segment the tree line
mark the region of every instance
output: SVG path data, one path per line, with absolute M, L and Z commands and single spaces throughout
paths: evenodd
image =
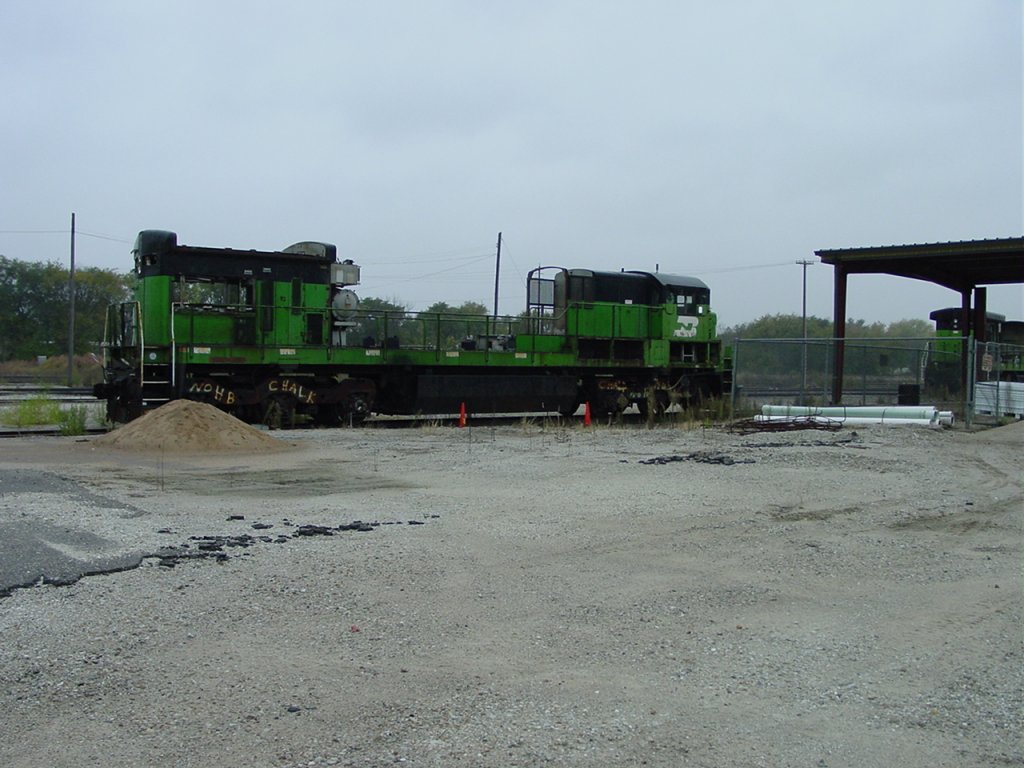
M 727 343 L 737 339 L 800 339 L 803 335 L 803 316 L 795 314 L 766 315 L 753 321 L 721 329 L 720 334 Z M 934 335 L 934 325 L 928 321 L 917 319 L 904 319 L 887 324 L 879 322 L 870 323 L 863 320 L 850 318 L 846 323 L 846 337 L 850 339 L 892 339 L 927 338 Z M 814 339 L 833 338 L 834 330 L 832 320 L 813 316 L 807 316 L 807 337 Z
M 809 371 L 819 376 L 828 371 L 832 363 L 833 349 L 827 341 L 835 336 L 832 320 L 811 316 L 807 318 L 807 345 L 803 343 L 803 319 L 801 315 L 778 314 L 764 316 L 754 321 L 722 329 L 723 342 L 736 349 L 737 365 L 748 371 L 757 371 L 759 375 L 791 375 L 802 370 L 805 361 Z M 934 337 L 934 326 L 926 320 L 906 319 L 887 324 L 848 318 L 846 325 L 846 357 L 844 369 L 849 375 L 890 375 L 895 371 L 916 371 L 920 366 L 927 339 Z M 796 340 L 791 343 L 755 343 L 759 341 L 773 341 Z
M 68 350 L 70 292 L 68 267 L 55 262 L 27 262 L 0 255 L 0 362 L 12 360 L 29 360 L 37 357 L 66 354 Z M 110 304 L 128 300 L 134 281 L 133 273 L 122 273 L 113 270 L 87 267 L 76 269 L 74 283 L 75 315 L 74 354 L 96 353 L 103 338 L 106 307 Z

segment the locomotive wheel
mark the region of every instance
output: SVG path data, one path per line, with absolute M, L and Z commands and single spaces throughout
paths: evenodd
M 569 418 L 575 415 L 580 406 L 580 402 L 578 401 L 570 406 L 565 406 L 561 407 L 558 411 L 559 415 L 564 418 Z
M 628 399 L 621 395 L 616 396 L 611 395 L 598 398 L 591 404 L 592 410 L 592 414 L 597 417 L 619 417 L 629 405 Z
M 344 423 L 343 420 L 344 412 L 340 404 L 319 405 L 315 414 L 314 419 L 315 423 L 321 426 L 328 427 L 335 427 L 340 426 Z
M 107 420 L 113 423 L 118 423 L 122 424 L 130 421 L 139 413 L 133 413 L 133 407 L 119 398 L 111 398 L 107 404 Z
M 370 405 L 362 394 L 353 394 L 345 402 L 322 405 L 317 410 L 315 419 L 318 424 L 328 427 L 355 426 L 362 424 L 370 415 Z
M 271 429 L 293 428 L 295 420 L 295 402 L 293 398 L 276 396 L 266 401 L 261 422 Z
M 370 404 L 363 394 L 353 394 L 348 399 L 346 406 L 347 417 L 350 418 L 353 425 L 362 424 L 369 416 L 371 412 Z
M 669 393 L 663 389 L 651 389 L 646 393 L 646 397 L 636 402 L 639 413 L 650 421 L 659 418 L 665 414 L 671 402 Z

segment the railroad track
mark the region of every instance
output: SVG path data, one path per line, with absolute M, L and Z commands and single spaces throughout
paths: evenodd
M 310 425 L 296 425 L 296 430 L 349 429 L 414 429 L 426 426 L 457 427 L 459 416 L 446 414 L 431 416 L 371 416 L 362 425 L 355 427 L 342 426 L 336 427 L 326 427 Z M 563 417 L 556 414 L 527 413 L 519 414 L 469 415 L 466 427 L 477 429 L 500 427 L 527 422 L 552 426 L 570 426 L 583 423 L 583 415 Z M 60 436 L 59 426 L 54 425 L 44 425 L 18 428 L 0 425 L 0 438 L 37 437 Z M 637 413 L 627 412 L 618 416 L 614 423 L 625 428 L 645 428 L 646 420 Z M 105 434 L 108 430 L 104 425 L 86 428 L 84 435 Z M 594 424 L 598 426 L 609 424 L 609 420 L 594 418 Z
M 15 427 L 0 426 L 0 438 L 54 437 L 61 435 L 60 428 L 54 425 L 46 425 L 44 426 L 15 428 Z M 89 427 L 84 430 L 84 435 L 98 435 L 106 433 L 108 430 L 104 427 Z
M 65 403 L 70 402 L 78 403 L 83 402 L 100 402 L 94 397 L 91 387 L 70 387 L 53 385 L 49 386 L 36 384 L 13 384 L 5 383 L 0 385 L 0 405 L 14 403 L 29 399 L 41 397 L 57 402 Z

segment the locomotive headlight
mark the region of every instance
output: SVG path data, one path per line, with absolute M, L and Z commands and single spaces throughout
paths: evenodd
M 157 356 L 155 352 L 150 352 L 148 356 L 151 361 L 155 361 Z

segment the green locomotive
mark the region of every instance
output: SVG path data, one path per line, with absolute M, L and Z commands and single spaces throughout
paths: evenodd
M 361 308 L 353 287 L 359 283 L 360 267 L 348 260 L 339 262 L 335 245 L 305 241 L 276 252 L 179 245 L 173 231 L 140 231 L 133 250 L 138 287 L 133 301 L 109 307 L 104 344 L 104 381 L 95 388 L 96 397 L 106 400 L 109 420 L 123 423 L 176 397 L 209 402 L 251 423 L 290 425 L 299 417 L 327 425 L 357 423 L 371 414 L 467 413 L 574 412 L 586 402 L 594 415 L 617 414 L 632 404 L 653 415 L 674 404 L 718 396 L 731 387 L 731 361 L 718 336 L 708 287 L 696 278 L 645 272 L 605 272 L 542 266 L 527 275 L 527 310 L 518 316 L 378 311 Z
M 935 322 L 935 340 L 929 343 L 927 363 L 925 370 L 925 384 L 929 389 L 954 393 L 960 391 L 961 357 L 964 352 L 962 321 L 963 310 L 957 306 L 932 311 L 928 317 Z M 1012 382 L 1024 380 L 1024 324 L 1020 321 L 1007 321 L 1004 315 L 992 312 L 986 312 L 985 347 L 982 351 L 980 376 L 988 377 L 990 372 L 993 379 Z

